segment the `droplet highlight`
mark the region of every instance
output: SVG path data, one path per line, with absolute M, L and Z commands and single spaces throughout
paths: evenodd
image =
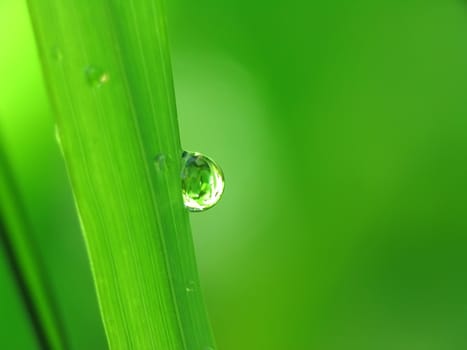
M 92 65 L 88 66 L 85 70 L 85 76 L 87 81 L 89 85 L 93 87 L 98 88 L 105 84 L 109 81 L 110 77 L 108 73 L 106 71 L 99 67 Z
M 54 133 L 55 139 L 56 141 L 60 151 L 62 155 L 64 154 L 63 149 L 61 135 L 60 130 L 57 124 L 55 124 Z
M 184 151 L 182 155 L 182 167 L 181 171 L 182 193 L 185 207 L 192 212 L 197 212 L 206 210 L 214 206 L 220 199 L 224 190 L 224 176 L 220 167 L 210 158 L 198 152 L 188 152 Z

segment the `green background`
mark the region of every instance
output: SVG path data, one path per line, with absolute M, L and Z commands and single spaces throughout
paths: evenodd
M 338 349 L 451 350 L 467 348 L 467 102 L 467 7 L 462 0 L 247 1 L 173 0 L 167 2 L 176 94 L 183 147 L 205 153 L 217 160 L 226 174 L 226 192 L 216 208 L 191 216 L 204 294 L 220 350 Z M 33 238 L 45 262 L 73 349 L 106 349 L 82 237 L 79 230 L 64 166 L 54 138 L 54 125 L 42 79 L 26 6 L 22 1 L 0 0 L 0 125 L 20 191 L 35 230 Z M 5 260 L 0 258 L 0 349 L 37 349 L 33 334 Z

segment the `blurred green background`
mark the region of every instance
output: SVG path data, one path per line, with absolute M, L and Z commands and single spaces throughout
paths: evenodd
M 251 1 L 171 0 L 167 4 L 177 102 L 183 147 L 210 155 L 222 165 L 227 178 L 224 198 L 214 209 L 191 216 L 203 288 L 220 350 L 348 349 L 441 350 L 467 349 L 467 6 L 462 0 Z M 35 230 L 33 238 L 45 262 L 73 349 L 106 349 L 89 270 L 62 159 L 55 142 L 53 120 L 43 84 L 26 5 L 22 1 L 0 0 L 0 128 L 23 200 Z M 5 260 L 0 258 L 0 349 L 37 349 L 37 345 Z

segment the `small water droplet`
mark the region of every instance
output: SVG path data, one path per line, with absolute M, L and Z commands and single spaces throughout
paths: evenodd
M 63 60 L 63 53 L 59 47 L 53 47 L 51 51 L 52 57 L 55 61 L 59 62 Z
M 157 171 L 162 172 L 162 171 L 166 171 L 169 165 L 170 161 L 170 157 L 162 153 L 159 153 L 154 159 L 155 166 Z
M 188 282 L 185 288 L 185 289 L 187 293 L 191 293 L 195 291 L 196 289 L 196 283 L 192 280 Z
M 90 65 L 85 69 L 85 73 L 86 79 L 89 85 L 96 88 L 100 87 L 105 84 L 109 81 L 110 77 L 108 73 L 102 69 L 96 66 L 92 65 Z
M 210 158 L 198 152 L 188 152 L 184 151 L 182 155 L 182 166 L 181 175 L 183 200 L 186 208 L 193 212 L 203 211 L 212 207 L 218 202 L 222 195 L 224 188 L 224 177 L 221 168 Z

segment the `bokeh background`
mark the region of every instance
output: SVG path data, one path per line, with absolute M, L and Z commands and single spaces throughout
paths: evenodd
M 167 6 L 176 93 L 183 147 L 209 154 L 221 164 L 227 177 L 224 199 L 212 210 L 192 215 L 192 223 L 203 288 L 219 349 L 228 350 L 340 349 L 447 350 L 467 349 L 467 88 L 467 6 L 462 0 L 335 0 L 331 1 L 169 0 Z M 33 238 L 43 258 L 74 349 L 106 349 L 105 341 L 83 244 L 62 159 L 54 138 L 54 124 L 43 83 L 26 4 L 16 0 L 0 0 L 0 128 L 20 192 L 35 231 Z M 36 341 L 4 257 L 0 254 L 0 349 L 37 349 Z

